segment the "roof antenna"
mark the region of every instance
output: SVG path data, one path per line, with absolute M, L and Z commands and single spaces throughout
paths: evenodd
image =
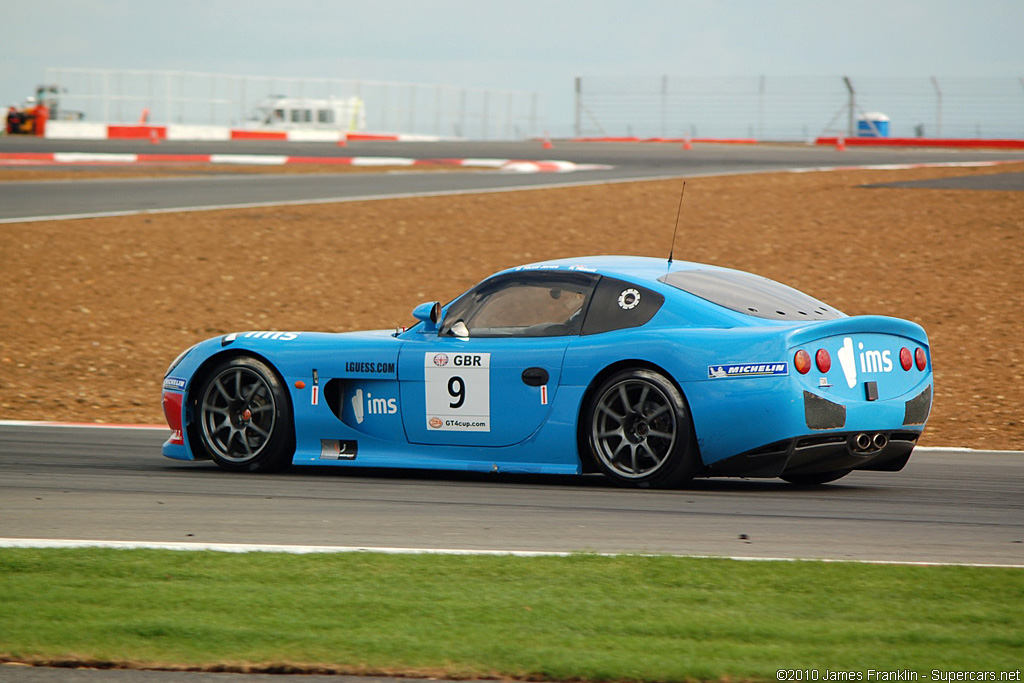
M 674 245 L 678 229 L 679 222 L 684 193 L 685 193 L 686 182 L 684 180 L 682 187 L 674 230 L 672 240 L 670 247 L 670 253 L 668 259 L 668 264 L 671 268 L 674 252 Z

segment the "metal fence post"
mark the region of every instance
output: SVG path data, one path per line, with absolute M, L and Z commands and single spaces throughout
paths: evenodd
M 575 116 L 574 131 L 575 137 L 581 137 L 581 95 L 582 89 L 580 77 L 575 77 Z
M 766 79 L 765 75 L 761 75 L 759 81 L 758 110 L 758 129 L 757 138 L 761 141 L 764 137 L 765 96 L 766 88 Z
M 667 101 L 668 79 L 668 75 L 663 75 L 661 81 L 661 100 L 660 104 L 661 132 L 661 137 L 663 138 L 667 137 L 666 129 L 667 115 Z
M 538 134 L 542 131 L 537 130 L 537 93 L 531 93 L 531 102 L 529 126 L 530 133 Z
M 435 126 L 434 124 L 435 134 L 440 135 L 442 134 L 442 125 L 441 121 L 442 115 L 442 86 L 438 85 L 435 90 Z
M 244 76 L 236 76 L 236 91 L 238 94 L 238 105 L 236 110 L 238 117 L 237 121 L 240 123 L 246 120 L 247 80 Z
M 416 130 L 416 83 L 409 85 L 409 130 Z
M 1022 89 L 1024 89 L 1024 77 L 1020 77 L 1022 78 L 1019 78 L 1020 86 L 1021 84 Z M 1023 116 L 1022 118 L 1024 118 Z
M 513 93 L 510 90 L 506 95 L 505 132 L 505 137 L 514 137 L 514 125 Z
M 936 77 L 931 77 L 931 81 L 936 93 L 936 132 L 935 137 L 942 137 L 942 116 L 943 94 Z
M 849 92 L 848 111 L 848 137 L 854 137 L 855 130 L 854 126 L 854 122 L 856 106 L 855 91 L 849 78 L 844 75 L 843 80 Z
M 488 138 L 488 125 L 487 125 L 489 118 L 489 102 L 490 90 L 484 90 L 483 95 L 483 104 L 481 125 L 482 131 L 482 139 L 487 140 Z
M 109 78 L 110 76 L 109 71 L 103 71 L 103 103 L 104 119 L 105 123 L 110 121 L 110 85 Z

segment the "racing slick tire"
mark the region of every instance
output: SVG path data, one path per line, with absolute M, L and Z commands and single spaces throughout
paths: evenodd
M 828 472 L 801 474 L 784 474 L 779 476 L 783 480 L 796 485 L 818 485 L 831 482 L 839 479 L 849 474 L 853 470 L 849 469 L 843 469 Z
M 584 415 L 588 444 L 595 463 L 604 475 L 620 486 L 650 488 L 676 488 L 688 483 L 698 471 L 699 461 L 690 414 L 684 397 L 672 382 L 660 373 L 645 368 L 636 368 L 618 372 L 607 378 L 592 395 Z
M 280 471 L 290 465 L 295 446 L 292 411 L 287 391 L 275 372 L 265 363 L 250 357 L 235 357 L 214 367 L 200 386 L 195 407 L 197 437 L 201 446 L 222 470 L 262 472 Z

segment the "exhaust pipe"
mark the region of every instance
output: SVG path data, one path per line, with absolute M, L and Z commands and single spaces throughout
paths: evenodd
M 882 433 L 878 433 L 873 436 L 872 442 L 874 446 L 877 450 L 881 450 L 885 448 L 888 442 L 888 439 L 886 435 Z
M 872 439 L 867 433 L 860 433 L 855 437 L 854 442 L 855 449 L 860 452 L 864 452 L 870 449 L 872 444 Z

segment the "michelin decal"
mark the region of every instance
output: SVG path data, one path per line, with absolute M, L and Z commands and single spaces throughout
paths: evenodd
M 773 363 L 748 363 L 713 365 L 708 367 L 708 379 L 716 379 L 742 377 L 756 377 L 788 375 L 788 362 L 775 362 Z

